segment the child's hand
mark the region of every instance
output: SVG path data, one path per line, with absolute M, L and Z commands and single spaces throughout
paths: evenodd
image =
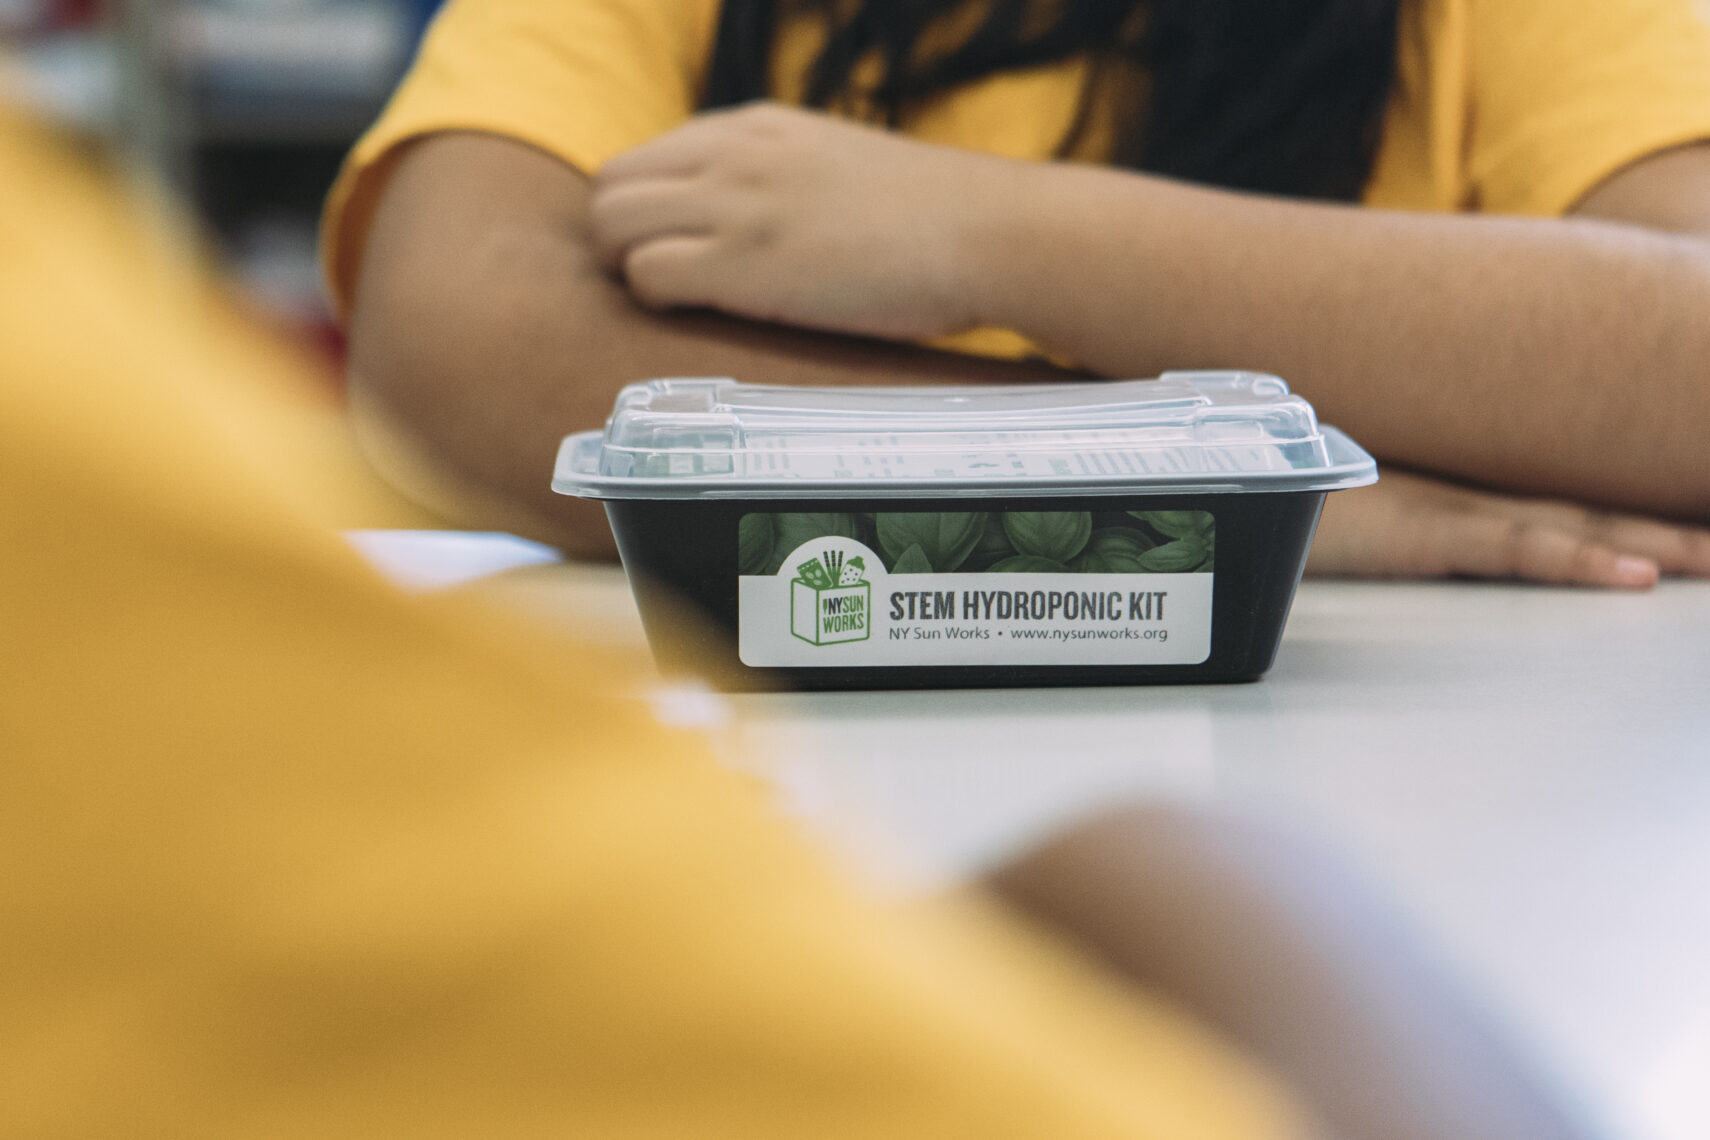
M 611 160 L 595 177 L 591 213 L 594 244 L 607 267 L 622 273 L 632 294 L 648 307 L 704 306 L 755 319 L 893 339 L 922 339 L 975 326 L 981 307 L 968 265 L 979 210 L 1005 202 L 1004 184 L 1023 164 L 922 143 L 817 113 L 764 104 L 708 114 Z
M 1311 575 L 1389 578 L 1475 577 L 1609 588 L 1647 589 L 1662 576 L 1710 577 L 1710 531 L 1632 515 L 1600 511 L 1565 502 L 1522 498 L 1469 489 L 1423 476 L 1385 468 L 1377 486 L 1329 495 L 1306 571 Z

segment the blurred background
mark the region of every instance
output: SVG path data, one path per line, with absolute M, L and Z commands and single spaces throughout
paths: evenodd
M 198 217 L 230 276 L 257 307 L 338 363 L 343 349 L 324 296 L 316 256 L 316 224 L 324 196 L 345 153 L 374 116 L 404 70 L 424 27 L 443 0 L 0 0 L 0 35 L 11 50 L 9 85 L 17 95 L 95 146 L 108 147 L 163 184 Z

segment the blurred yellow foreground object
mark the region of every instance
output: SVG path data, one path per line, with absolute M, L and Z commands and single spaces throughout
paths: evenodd
M 648 717 L 627 664 L 535 636 L 459 602 L 406 597 L 379 580 L 333 533 L 376 506 L 371 487 L 305 439 L 317 410 L 291 356 L 238 323 L 183 258 L 145 233 L 104 179 L 26 121 L 0 116 L 0 972 L 0 1134 L 9 1137 L 846 1137 L 1253 1138 L 1295 1135 L 1292 1113 L 1268 1081 L 1196 1027 L 983 911 L 903 918 L 867 902 L 809 855 L 750 790 Z

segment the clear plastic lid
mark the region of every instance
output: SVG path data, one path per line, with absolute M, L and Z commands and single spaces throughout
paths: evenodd
M 553 487 L 561 493 L 599 499 L 952 497 L 1003 494 L 1204 493 L 1334 490 L 1375 482 L 1375 461 L 1340 431 L 1319 425 L 1312 407 L 1275 376 L 1242 372 L 1176 372 L 1154 380 L 928 388 L 805 388 L 747 385 L 728 379 L 661 379 L 629 386 L 621 392 L 605 429 L 566 437 L 557 458 Z

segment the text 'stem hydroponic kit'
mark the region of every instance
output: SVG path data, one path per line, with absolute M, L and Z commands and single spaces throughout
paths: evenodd
M 1273 376 L 1233 372 L 1170 373 L 1157 380 L 927 389 L 796 389 L 713 379 L 658 380 L 624 389 L 604 430 L 567 437 L 558 458 L 553 487 L 562 493 L 603 500 L 654 651 L 668 667 L 696 669 L 731 687 L 860 688 L 1235 681 L 1256 679 L 1271 665 L 1326 492 L 1375 482 L 1374 460 Z M 688 621 L 675 598 L 694 604 L 710 622 Z

